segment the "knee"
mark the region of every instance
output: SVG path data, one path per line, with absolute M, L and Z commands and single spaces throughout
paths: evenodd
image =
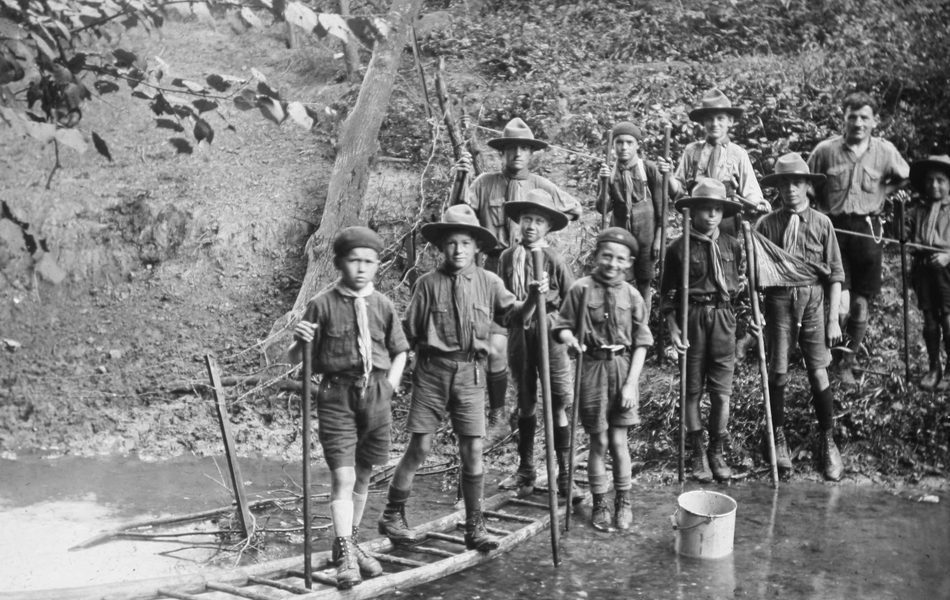
M 406 453 L 406 457 L 414 462 L 421 463 L 428 454 L 431 449 L 431 436 L 425 435 L 414 434 Z
M 469 472 L 472 472 L 471 467 L 480 466 L 482 457 L 483 447 L 483 438 L 474 436 L 462 436 L 459 441 L 459 447 L 460 457 Z
M 852 319 L 859 321 L 866 321 L 868 316 L 868 300 L 862 296 L 855 295 L 852 302 L 851 315 Z
M 783 373 L 769 373 L 769 383 L 775 386 L 780 387 L 787 385 L 788 379 L 787 374 Z
M 811 388 L 814 393 L 819 392 L 829 387 L 830 383 L 826 369 L 822 368 L 823 369 L 808 370 L 808 377 Z

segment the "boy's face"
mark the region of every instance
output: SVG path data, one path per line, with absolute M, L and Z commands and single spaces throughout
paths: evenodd
M 343 282 L 346 287 L 357 291 L 361 290 L 374 281 L 379 265 L 379 256 L 375 250 L 368 248 L 354 248 L 345 255 L 336 258 L 336 267 L 340 271 Z
M 618 160 L 625 163 L 630 161 L 636 158 L 638 150 L 638 143 L 635 137 L 627 134 L 623 134 L 614 138 L 614 147 Z
M 707 139 L 713 142 L 718 142 L 724 139 L 728 134 L 730 129 L 734 122 L 733 118 L 729 113 L 723 112 L 708 113 L 703 119 L 703 125 Z
M 781 179 L 778 183 L 777 188 L 784 204 L 788 209 L 794 212 L 798 212 L 805 208 L 808 204 L 808 194 L 811 189 L 811 185 L 806 178 L 791 177 Z
M 460 231 L 450 233 L 444 237 L 442 244 L 445 265 L 452 271 L 459 271 L 469 266 L 473 261 L 480 247 L 477 241 L 470 234 Z
M 691 224 L 696 230 L 705 235 L 710 235 L 719 225 L 723 217 L 723 209 L 721 204 L 717 202 L 704 202 L 695 206 L 691 212 Z
M 874 112 L 870 106 L 866 105 L 858 109 L 850 108 L 845 111 L 844 118 L 844 136 L 847 142 L 852 143 L 856 143 L 861 142 L 869 138 L 877 124 Z
M 623 276 L 632 263 L 631 253 L 630 248 L 622 244 L 614 242 L 603 242 L 598 245 L 595 259 L 596 265 L 596 269 L 602 277 L 608 280 L 615 280 L 619 277 Z
M 943 171 L 937 170 L 932 170 L 927 172 L 924 178 L 923 187 L 924 193 L 929 200 L 936 202 L 941 202 L 947 200 L 950 195 L 950 175 Z
M 523 242 L 530 244 L 541 240 L 550 231 L 550 223 L 544 215 L 528 211 L 522 214 L 519 219 L 519 224 Z
M 518 172 L 528 168 L 533 151 L 532 147 L 522 144 L 510 144 L 505 146 L 502 152 L 505 162 L 506 170 L 513 172 Z

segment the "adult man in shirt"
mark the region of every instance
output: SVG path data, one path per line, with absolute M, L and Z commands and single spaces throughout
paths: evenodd
M 816 208 L 830 218 L 836 230 L 845 273 L 841 296 L 842 306 L 848 307 L 842 316 L 850 340 L 846 356 L 839 365 L 838 376 L 842 383 L 851 385 L 855 382 L 853 372 L 854 361 L 868 327 L 868 302 L 881 291 L 883 248 L 874 240 L 845 233 L 851 232 L 878 237 L 883 235 L 880 217 L 886 197 L 901 188 L 909 175 L 909 166 L 889 141 L 871 135 L 877 124 L 877 105 L 871 95 L 857 91 L 843 100 L 844 132 L 818 144 L 807 161 L 812 173 L 826 175 L 827 181 L 815 184 Z

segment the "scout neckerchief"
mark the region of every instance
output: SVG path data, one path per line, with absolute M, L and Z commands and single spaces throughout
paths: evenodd
M 364 382 L 367 381 L 372 369 L 372 339 L 369 322 L 366 298 L 374 292 L 374 286 L 372 282 L 368 283 L 364 288 L 358 291 L 349 288 L 339 279 L 336 284 L 336 289 L 342 296 L 354 298 L 354 303 L 358 333 L 357 337 L 359 353 L 361 358 Z
M 800 211 L 794 211 L 787 207 L 783 210 L 790 215 L 789 222 L 785 230 L 783 238 L 783 244 L 784 248 L 787 252 L 796 256 L 804 257 L 803 251 L 801 253 L 802 239 L 800 232 L 802 216 L 809 206 L 805 205 Z
M 456 321 L 456 330 L 457 338 L 460 350 L 467 351 L 472 348 L 472 342 L 464 333 L 472 329 L 466 329 L 463 324 L 469 323 L 474 327 L 473 317 L 469 309 L 470 305 L 466 302 L 467 298 L 466 290 L 460 288 L 460 278 L 464 277 L 469 278 L 475 267 L 474 262 L 459 271 L 454 271 L 450 270 L 443 265 L 442 271 L 450 278 L 452 285 L 452 300 Z
M 616 336 L 614 330 L 616 323 L 616 308 L 614 305 L 615 300 L 611 291 L 612 289 L 619 288 L 625 283 L 624 273 L 613 279 L 607 279 L 600 274 L 599 270 L 595 270 L 592 274 L 592 278 L 604 288 L 604 308 L 606 315 L 606 320 L 605 335 L 606 341 L 605 348 L 614 349 L 622 348 L 622 344 L 617 343 Z
M 512 291 L 518 300 L 525 300 L 527 297 L 527 274 L 526 272 L 527 262 L 526 258 L 528 254 L 529 250 L 536 248 L 547 248 L 550 244 L 543 238 L 536 242 L 529 244 L 521 243 L 515 246 L 512 259 L 513 260 L 512 277 Z
M 637 159 L 622 165 L 620 161 L 615 162 L 614 170 L 611 176 L 611 181 L 614 185 L 619 196 L 627 205 L 639 202 L 643 200 L 641 192 L 642 188 L 635 185 L 635 181 L 646 182 L 646 174 L 642 159 L 636 158 Z
M 941 240 L 937 232 L 937 223 L 939 215 L 942 209 L 950 203 L 946 201 L 935 202 L 930 205 L 926 218 L 923 225 L 923 232 L 924 236 L 923 243 L 932 246 L 941 246 L 945 244 L 945 240 Z
M 703 177 L 713 178 L 721 181 L 720 172 L 720 164 L 722 161 L 722 155 L 730 141 L 727 135 L 721 141 L 713 143 L 706 140 L 700 150 L 695 166 L 696 172 L 693 180 L 697 182 Z M 699 176 L 702 171 L 703 175 Z
M 530 171 L 526 168 L 516 173 L 512 173 L 507 169 L 502 170 L 503 175 L 507 183 L 505 201 L 505 203 L 522 200 L 521 196 L 522 182 L 527 181 L 530 175 Z M 508 238 L 507 242 L 509 247 L 514 246 L 518 243 L 517 235 L 520 233 L 513 223 L 508 223 Z
M 691 237 L 709 246 L 709 253 L 713 274 L 713 279 L 716 287 L 719 291 L 723 301 L 730 301 L 730 295 L 728 290 L 723 267 L 723 260 L 721 251 L 718 245 L 718 240 L 720 235 L 720 231 L 717 227 L 710 236 L 705 235 L 694 229 L 690 231 Z

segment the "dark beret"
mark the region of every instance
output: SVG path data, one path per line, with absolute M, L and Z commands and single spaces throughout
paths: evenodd
M 642 133 L 639 127 L 628 121 L 625 121 L 615 124 L 612 130 L 612 134 L 614 138 L 618 137 L 620 135 L 629 135 L 638 140 L 642 140 Z
M 338 257 L 346 255 L 350 251 L 355 248 L 370 248 L 378 253 L 382 252 L 384 245 L 382 238 L 375 232 L 367 227 L 359 226 L 354 226 L 345 229 L 338 235 L 334 241 L 333 246 L 334 255 Z
M 626 245 L 631 251 L 631 257 L 635 257 L 638 255 L 639 247 L 637 240 L 630 232 L 623 228 L 619 227 L 610 227 L 603 230 L 596 236 L 595 242 L 598 247 L 601 243 L 610 242 Z

